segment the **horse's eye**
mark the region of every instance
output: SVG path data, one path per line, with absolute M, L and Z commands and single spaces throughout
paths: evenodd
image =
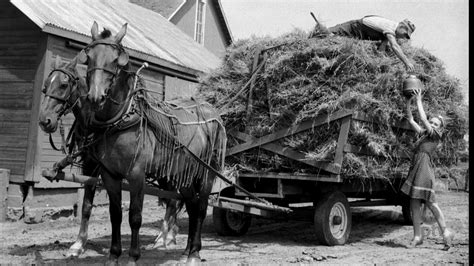
M 67 89 L 68 85 L 67 83 L 64 83 L 60 85 L 60 88 L 63 89 Z
M 45 94 L 46 94 L 47 90 L 47 88 L 45 85 L 42 90 L 42 93 Z

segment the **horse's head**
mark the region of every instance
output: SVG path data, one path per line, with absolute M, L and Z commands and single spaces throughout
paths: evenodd
M 68 64 L 60 68 L 60 57 L 56 56 L 55 68 L 51 71 L 44 84 L 43 92 L 45 96 L 41 104 L 39 118 L 39 124 L 43 131 L 50 133 L 55 132 L 57 128 L 57 122 L 60 117 L 71 110 L 78 103 L 79 93 L 76 89 L 79 81 L 76 67 L 77 63 L 76 58 L 74 59 Z
M 91 31 L 93 41 L 85 49 L 80 52 L 79 57 L 80 62 L 88 65 L 87 74 L 87 83 L 89 90 L 87 98 L 93 105 L 94 109 L 101 109 L 103 106 L 111 88 L 114 83 L 119 70 L 128 64 L 129 59 L 128 55 L 121 45 L 121 42 L 127 31 L 127 24 L 125 23 L 119 32 L 113 37 L 108 29 L 104 29 L 99 35 L 98 30 L 98 26 L 96 22 L 94 22 Z

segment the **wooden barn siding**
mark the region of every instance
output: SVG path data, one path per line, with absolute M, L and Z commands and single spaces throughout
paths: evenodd
M 30 128 L 31 109 L 33 105 L 34 97 L 33 89 L 38 67 L 40 60 L 42 36 L 37 26 L 29 20 L 15 7 L 8 1 L 0 1 L 0 48 L 0 168 L 6 168 L 11 170 L 10 182 L 23 182 L 26 174 L 31 174 L 31 172 L 25 171 L 27 164 L 27 160 L 32 157 L 28 153 L 28 143 Z
M 210 1 L 206 1 L 205 5 L 206 9 L 205 14 L 204 43 L 204 47 L 218 57 L 222 58 L 225 54 L 226 46 L 225 35 L 220 21 L 219 20 L 214 4 L 210 3 Z M 196 1 L 187 1 L 183 7 L 169 20 L 194 40 L 196 15 Z
M 223 31 L 223 27 L 219 20 L 215 6 L 208 1 L 206 5 L 205 25 L 204 44 L 205 48 L 207 49 L 215 55 L 220 58 L 224 57 L 226 50 L 226 44 L 225 35 Z
M 62 59 L 62 63 L 66 63 L 76 56 L 79 51 L 75 49 L 71 48 L 66 45 L 68 40 L 64 38 L 52 35 L 48 35 L 48 48 L 52 53 L 52 57 L 48 66 L 46 69 L 47 75 L 54 67 L 57 55 L 59 55 Z M 41 170 L 48 168 L 52 168 L 53 164 L 64 158 L 62 152 L 54 150 L 51 146 L 49 140 L 49 135 L 41 131 L 40 145 L 41 149 L 40 166 Z M 144 79 L 147 89 L 152 90 L 156 98 L 162 101 L 163 97 L 163 93 L 164 75 L 160 73 L 145 69 L 140 72 Z M 43 188 L 48 188 L 79 187 L 79 183 L 66 182 L 62 181 L 58 182 L 50 182 L 39 176 L 35 181 L 38 182 L 34 187 Z M 63 120 L 63 124 L 66 137 L 71 127 L 75 118 L 72 114 L 68 114 Z M 61 144 L 61 137 L 58 131 L 52 134 L 54 142 L 58 148 Z M 85 77 L 86 73 L 86 65 L 78 65 L 79 74 Z M 81 171 L 76 167 L 68 167 L 63 171 L 78 173 Z M 133 66 L 133 70 L 135 70 L 140 66 Z

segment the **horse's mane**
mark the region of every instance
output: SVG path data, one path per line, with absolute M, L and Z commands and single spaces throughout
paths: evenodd
M 101 33 L 100 32 L 100 37 L 101 39 L 105 39 L 111 37 L 112 34 L 110 30 L 106 28 L 105 27 Z

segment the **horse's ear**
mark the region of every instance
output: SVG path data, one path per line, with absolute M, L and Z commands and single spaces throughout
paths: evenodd
M 117 44 L 121 43 L 121 42 L 127 31 L 127 27 L 128 23 L 125 23 L 115 37 L 115 41 Z
M 78 62 L 82 64 L 86 64 L 87 62 L 87 55 L 84 49 L 80 51 L 76 58 L 77 58 Z
M 124 51 L 122 51 L 118 58 L 118 65 L 122 66 L 122 67 L 126 65 L 128 63 L 129 59 L 128 53 L 127 53 Z
M 97 22 L 95 20 L 92 26 L 91 31 L 92 40 L 94 41 L 98 39 L 99 39 L 98 26 Z
M 55 68 L 59 68 L 61 63 L 61 57 L 58 55 L 57 54 L 55 61 L 54 69 Z
M 71 70 L 75 68 L 76 68 L 77 64 L 78 57 L 76 55 L 76 57 L 71 60 L 71 61 L 67 66 L 67 68 Z

